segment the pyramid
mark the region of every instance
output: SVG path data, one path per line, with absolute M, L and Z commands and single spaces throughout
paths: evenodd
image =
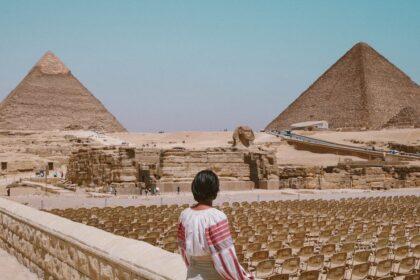
M 407 127 L 407 120 L 411 121 L 410 125 L 416 127 L 420 126 L 420 87 L 415 83 L 404 73 L 366 43 L 357 43 L 278 116 L 267 126 L 265 130 L 280 130 L 289 128 L 291 124 L 305 121 L 324 120 L 328 121 L 330 128 L 379 129 L 402 123 Z M 404 118 L 403 122 L 398 120 L 399 117 Z
M 71 129 L 92 130 L 107 132 L 121 132 L 126 130 L 108 110 L 73 76 L 71 72 L 52 52 L 48 51 L 36 64 L 19 84 L 0 104 L 0 129 L 17 130 L 67 130 Z

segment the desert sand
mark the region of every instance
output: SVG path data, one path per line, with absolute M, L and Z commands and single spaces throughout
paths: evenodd
M 358 146 L 366 146 L 368 142 L 375 141 L 377 145 L 381 146 L 389 142 L 395 142 L 400 144 L 411 145 L 420 144 L 420 129 L 408 128 L 404 129 L 389 129 L 369 131 L 336 132 L 332 131 L 300 132 L 300 134 L 324 140 L 338 143 L 342 144 Z M 353 140 L 360 142 L 361 143 L 355 143 Z
M 111 133 L 104 135 L 109 138 L 108 143 L 112 143 L 121 141 L 137 147 L 147 147 L 166 148 L 181 147 L 189 149 L 202 149 L 214 147 L 231 147 L 232 131 L 215 132 L 205 131 L 191 131 L 189 132 L 148 133 Z M 323 131 L 311 132 L 305 131 L 297 132 L 304 135 L 338 143 L 356 146 L 367 146 L 369 141 L 375 141 L 377 147 L 385 148 L 385 144 L 391 141 L 403 144 L 411 144 L 420 143 L 420 129 L 385 129 L 387 130 L 371 131 L 343 132 L 329 131 Z M 333 154 L 321 154 L 298 150 L 280 139 L 270 134 L 263 132 L 259 132 L 255 134 L 255 144 L 266 149 L 274 149 L 278 160 L 279 165 L 305 166 L 323 166 L 334 165 L 344 158 Z M 364 160 L 357 157 L 346 157 L 355 160 Z M 355 143 L 350 140 L 356 140 L 362 143 Z M 96 136 L 97 142 L 101 139 Z

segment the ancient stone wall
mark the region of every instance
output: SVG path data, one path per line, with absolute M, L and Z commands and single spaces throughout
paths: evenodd
M 334 189 L 345 188 L 368 189 L 385 189 L 411 187 L 420 187 L 420 167 L 392 166 L 384 166 L 382 167 L 368 167 L 340 168 L 336 167 L 320 168 L 313 167 L 311 168 L 282 168 L 279 173 L 280 181 L 280 188 L 313 189 Z
M 86 147 L 72 153 L 69 159 L 68 168 L 67 179 L 76 184 L 86 186 L 92 185 L 99 186 L 106 186 L 112 183 L 118 184 L 135 185 L 137 181 L 137 174 L 134 159 L 135 161 L 135 153 L 133 149 L 118 147 L 106 147 L 90 148 Z
M 152 184 L 161 187 L 161 191 L 175 191 L 177 187 L 183 186 L 181 190 L 186 190 L 191 181 L 198 172 L 204 169 L 210 169 L 216 172 L 226 189 L 238 189 L 237 187 L 233 187 L 233 182 L 238 182 L 237 185 L 243 185 L 240 189 L 253 189 L 260 181 L 273 180 L 278 181 L 277 175 L 278 171 L 276 159 L 273 153 L 258 150 L 252 151 L 244 149 L 228 148 L 214 148 L 202 150 L 170 149 L 165 150 L 155 149 L 145 149 L 122 147 L 107 147 L 105 148 L 83 148 L 72 154 L 69 160 L 67 179 L 81 186 L 105 186 L 112 185 L 118 187 L 144 187 Z
M 161 162 L 161 175 L 162 181 L 183 181 L 192 179 L 200 171 L 206 169 L 210 169 L 216 172 L 221 179 L 226 180 L 239 180 L 250 181 L 250 170 L 249 166 L 244 159 L 244 153 L 240 151 L 225 150 L 219 149 L 210 149 L 208 150 L 195 151 L 177 150 L 168 150 L 162 152 Z
M 16 257 L 19 261 L 43 279 L 50 280 L 58 279 L 63 280 L 71 279 L 76 280 L 82 279 L 103 280 L 119 279 L 124 280 L 156 279 L 186 279 L 186 269 L 180 256 L 163 250 L 143 242 L 114 235 L 98 229 L 78 223 L 7 200 L 0 198 L 0 247 Z
M 399 151 L 409 153 L 419 153 L 420 155 L 420 145 L 418 144 L 407 145 L 398 143 L 394 143 L 390 142 L 389 144 L 388 142 L 388 148 Z

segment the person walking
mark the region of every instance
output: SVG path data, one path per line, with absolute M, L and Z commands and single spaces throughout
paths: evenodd
M 243 269 L 238 260 L 232 238 L 230 232 L 227 217 L 223 212 L 212 207 L 213 202 L 216 198 L 219 191 L 219 180 L 216 174 L 209 170 L 205 170 L 198 173 L 193 180 L 191 188 L 194 198 L 198 202 L 193 206 L 185 209 L 180 215 L 178 229 L 178 243 L 182 257 L 187 267 L 187 280 L 214 280 L 227 279 L 231 280 L 242 279 L 254 279 L 254 276 Z

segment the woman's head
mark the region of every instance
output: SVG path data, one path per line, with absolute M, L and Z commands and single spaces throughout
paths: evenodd
M 219 180 L 217 176 L 213 171 L 209 170 L 204 170 L 197 173 L 193 181 L 191 188 L 194 198 L 198 202 L 210 202 L 216 199 L 217 195 L 219 191 Z

